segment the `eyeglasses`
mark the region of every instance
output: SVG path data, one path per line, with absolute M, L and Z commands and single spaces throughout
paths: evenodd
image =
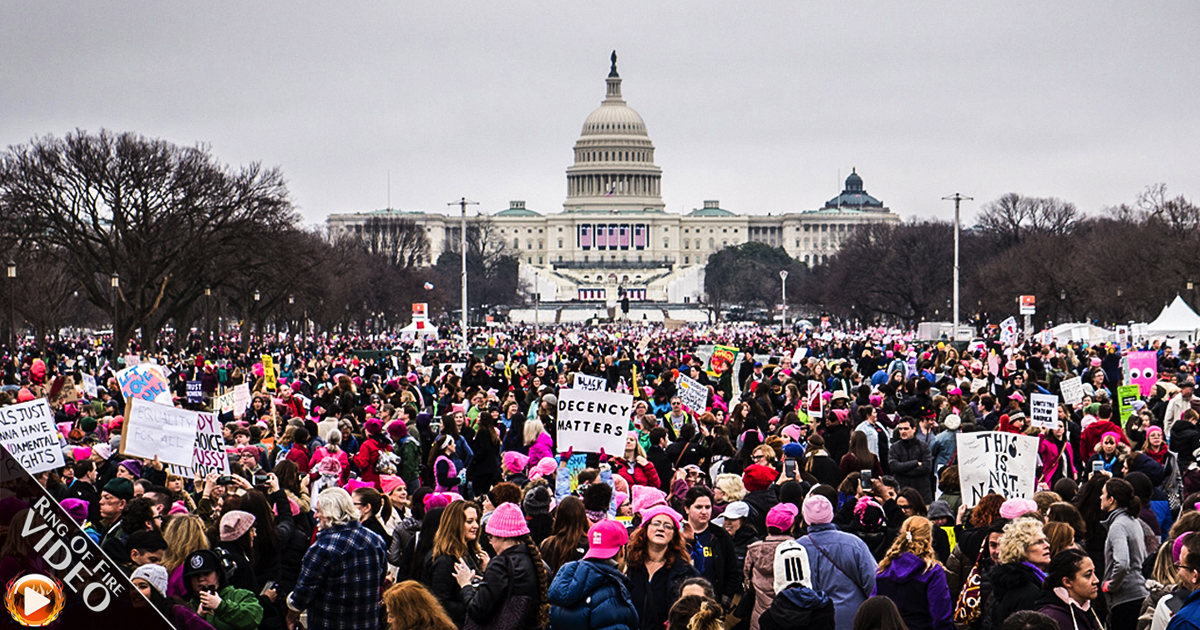
M 758 461 L 766 459 L 765 455 L 759 454 L 753 456 L 753 461 Z
M 674 529 L 673 523 L 669 522 L 652 522 L 647 525 L 647 529 L 669 530 Z

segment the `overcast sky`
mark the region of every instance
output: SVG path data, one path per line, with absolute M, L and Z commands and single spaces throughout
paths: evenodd
M 79 129 L 131 131 L 185 145 L 207 143 L 220 160 L 234 165 L 257 161 L 282 168 L 297 207 L 307 223 L 323 222 L 326 215 L 387 207 L 389 170 L 392 208 L 445 212 L 447 202 L 464 195 L 492 213 L 518 198 L 539 213 L 562 211 L 566 173 L 584 119 L 602 100 L 610 50 L 617 49 L 625 100 L 643 116 L 657 151 L 668 212 L 693 209 L 709 198 L 738 213 L 813 210 L 835 195 L 852 167 L 857 167 L 868 191 L 904 217 L 952 217 L 952 204 L 938 199 L 958 190 L 977 199 L 963 207 L 967 217 L 1005 192 L 1064 198 L 1090 214 L 1133 199 L 1146 185 L 1163 181 L 1171 192 L 1200 202 L 1200 2 L 1029 2 L 597 2 L 213 2 L 8 0 L 0 5 L 0 147 Z

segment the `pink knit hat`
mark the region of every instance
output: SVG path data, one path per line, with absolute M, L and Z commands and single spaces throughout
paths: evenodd
M 827 524 L 832 522 L 834 514 L 832 506 L 827 497 L 815 494 L 803 502 L 803 512 L 804 520 L 810 525 L 823 524 Z M 768 522 L 771 517 L 768 514 Z
M 634 485 L 632 489 L 632 508 L 635 513 L 640 513 L 650 508 L 666 503 L 667 494 L 658 488 L 640 485 Z
M 511 474 L 519 473 L 525 469 L 528 464 L 529 457 L 517 451 L 505 451 L 502 456 L 503 464 L 505 471 Z
M 362 488 L 375 488 L 374 484 L 369 483 L 356 479 L 351 479 L 343 486 L 348 493 L 352 493 L 356 490 Z
M 542 457 L 532 469 L 529 474 L 531 480 L 538 477 L 549 476 L 554 474 L 557 469 L 557 462 L 551 457 Z
M 768 528 L 776 528 L 783 532 L 790 531 L 799 512 L 795 505 L 791 503 L 780 503 L 771 508 L 766 517 L 766 524 Z
M 255 521 L 255 516 L 250 513 L 238 510 L 231 510 L 222 517 L 220 523 L 220 537 L 223 542 L 235 541 L 245 534 L 253 525 Z
M 188 511 L 186 505 L 183 501 L 175 501 L 168 512 L 168 515 L 188 514 Z
M 404 481 L 399 476 L 385 474 L 381 474 L 379 478 L 382 489 L 384 494 L 389 494 L 399 486 L 404 485 Z
M 640 512 L 642 519 L 641 526 L 645 527 L 649 524 L 651 520 L 660 515 L 665 515 L 669 517 L 678 531 L 681 526 L 682 516 L 677 512 L 671 508 L 665 505 L 658 505 Z
M 786 426 L 782 429 L 781 433 L 788 436 L 793 442 L 798 442 L 801 440 L 803 433 L 802 427 L 796 424 L 791 424 Z
M 530 533 L 524 514 L 516 504 L 506 502 L 497 507 L 489 519 L 485 529 L 490 536 L 505 538 L 517 538 Z
M 1037 503 L 1031 499 L 1017 498 L 1006 499 L 1001 506 L 999 512 L 1001 517 L 1009 520 L 1017 518 L 1027 513 L 1039 511 Z

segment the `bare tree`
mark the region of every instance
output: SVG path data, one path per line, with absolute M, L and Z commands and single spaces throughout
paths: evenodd
M 32 235 L 61 261 L 91 302 L 115 317 L 113 354 L 119 356 L 136 329 L 143 328 L 143 346 L 153 351 L 158 331 L 175 308 L 187 309 L 214 276 L 223 257 L 234 249 L 254 247 L 243 239 L 247 234 L 260 234 L 263 226 L 291 225 L 296 221 L 281 172 L 251 164 L 235 172 L 218 163 L 203 146 L 187 148 L 129 133 L 75 131 L 64 138 L 46 137 L 10 149 L 0 157 L 0 208 L 11 232 Z M 114 292 L 108 284 L 110 276 L 119 275 L 120 287 Z
M 985 204 L 977 219 L 977 228 L 999 239 L 1001 245 L 1006 247 L 1018 244 L 1026 237 L 1033 234 L 1048 235 L 1063 235 L 1071 233 L 1080 219 L 1080 213 L 1075 205 L 1054 197 L 1040 198 L 1023 196 L 1016 193 L 1007 193 L 996 200 Z
M 423 228 L 410 218 L 390 216 L 384 217 L 369 217 L 359 233 L 352 235 L 369 254 L 377 255 L 394 267 L 404 269 L 426 266 L 430 263 L 430 243 L 424 232 Z

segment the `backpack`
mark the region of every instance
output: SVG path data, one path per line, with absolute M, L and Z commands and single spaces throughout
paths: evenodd
M 773 566 L 774 584 L 774 592 L 779 593 L 793 586 L 798 584 L 811 589 L 813 586 L 811 566 L 806 548 L 795 540 L 787 540 L 778 545 L 775 550 Z
M 378 458 L 374 467 L 376 472 L 387 474 L 395 474 L 399 467 L 400 463 L 400 459 L 396 454 L 389 450 L 384 449 L 380 449 Z
M 983 609 L 983 604 L 981 596 L 981 578 L 978 561 L 970 571 L 955 605 L 953 621 L 957 625 L 971 625 L 981 616 Z

